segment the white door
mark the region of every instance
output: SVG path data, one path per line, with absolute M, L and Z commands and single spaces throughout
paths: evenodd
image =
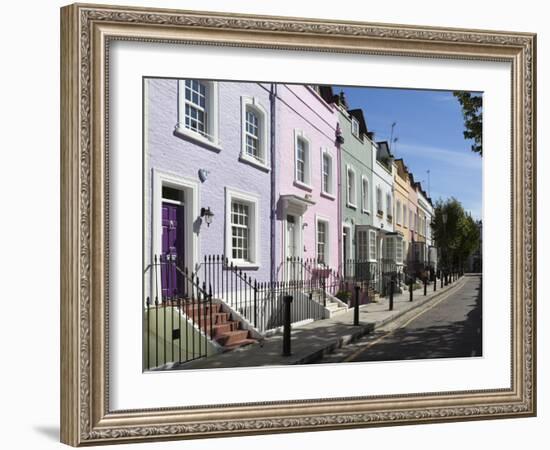
M 300 256 L 299 247 L 300 243 L 299 234 L 299 227 L 297 217 L 293 215 L 287 215 L 286 226 L 286 259 L 287 263 L 286 276 L 287 281 L 297 279 L 301 270 L 301 264 L 296 259 Z

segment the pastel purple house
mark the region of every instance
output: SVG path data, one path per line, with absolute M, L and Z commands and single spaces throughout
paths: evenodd
M 145 106 L 144 139 L 144 258 L 146 267 L 159 255 L 169 260 L 177 258 L 191 272 L 196 272 L 204 261 L 205 255 L 226 255 L 233 264 L 258 279 L 269 279 L 270 273 L 270 144 L 270 84 L 173 79 L 146 79 L 144 89 Z M 178 289 L 164 279 L 162 289 Z M 153 282 L 146 280 L 150 290 L 154 289 Z

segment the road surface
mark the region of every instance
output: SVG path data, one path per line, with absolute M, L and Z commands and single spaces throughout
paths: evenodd
M 427 308 L 420 312 L 412 313 L 396 328 L 391 327 L 377 331 L 323 358 L 317 363 L 326 363 L 350 361 L 383 361 L 482 356 L 482 322 L 481 277 L 477 275 L 468 275 L 463 278 L 464 284 L 439 298 Z

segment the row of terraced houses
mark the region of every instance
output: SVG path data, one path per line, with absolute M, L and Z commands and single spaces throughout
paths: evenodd
M 270 328 L 265 310 L 254 311 L 254 318 L 244 312 L 254 300 L 249 296 L 243 307 L 238 307 L 238 290 L 306 279 L 328 282 L 328 273 L 340 280 L 357 278 L 362 267 L 380 275 L 382 264 L 390 264 L 411 275 L 436 265 L 436 253 L 430 230 L 433 207 L 431 199 L 401 159 L 395 159 L 388 142 L 376 142 L 364 115 L 377 112 L 348 108 L 344 95 L 335 93 L 332 87 L 266 83 L 245 83 L 184 79 L 146 79 L 144 87 L 144 260 L 146 269 L 164 263 L 166 268 L 158 274 L 153 270 L 145 271 L 144 296 L 151 302 L 151 298 L 187 295 L 180 278 L 198 280 L 207 291 L 214 284 L 215 298 L 259 332 Z M 335 309 L 346 309 L 346 304 L 337 298 L 340 286 L 327 294 Z M 296 319 L 305 319 L 308 313 L 296 311 Z M 257 326 L 258 314 L 262 314 L 263 326 Z M 315 303 L 314 294 L 303 300 Z M 326 292 L 322 307 L 326 309 Z

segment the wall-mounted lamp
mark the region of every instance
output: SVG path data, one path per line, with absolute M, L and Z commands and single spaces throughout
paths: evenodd
M 209 174 L 209 171 L 205 169 L 199 169 L 198 174 L 200 181 L 204 183 L 206 180 Z
M 200 217 L 204 219 L 208 227 L 212 222 L 212 221 L 214 214 L 211 210 L 210 207 L 206 208 L 202 207 L 201 210 Z

